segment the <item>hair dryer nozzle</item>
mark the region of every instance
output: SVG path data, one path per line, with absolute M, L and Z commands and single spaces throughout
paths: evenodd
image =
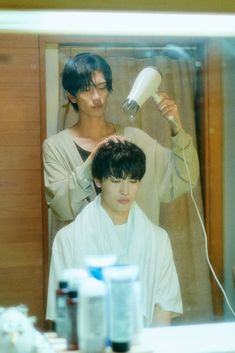
M 128 113 L 130 119 L 136 118 L 135 117 L 135 116 L 138 110 L 139 110 L 139 106 L 137 102 L 128 98 L 124 101 L 124 102 L 122 106 L 123 110 Z
M 156 95 L 158 89 L 161 82 L 161 76 L 157 69 L 153 67 L 146 67 L 139 73 L 127 98 L 123 104 L 123 109 L 128 113 L 131 118 L 134 118 L 138 110 L 144 103 L 147 99 Z

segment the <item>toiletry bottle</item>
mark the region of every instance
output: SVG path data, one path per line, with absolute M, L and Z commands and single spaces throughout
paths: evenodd
M 104 282 L 91 277 L 81 283 L 80 292 L 79 315 L 78 319 L 79 325 L 79 341 L 80 351 L 83 353 L 102 353 L 105 349 L 107 337 L 107 325 L 106 302 L 106 288 Z
M 59 283 L 58 287 L 56 291 L 56 315 L 55 326 L 58 337 L 62 337 L 65 338 L 66 332 L 66 317 L 67 307 L 68 287 L 68 282 L 65 280 L 60 280 Z
M 112 254 L 108 254 L 106 255 L 90 255 L 85 257 L 85 263 L 87 270 L 91 276 L 99 280 L 103 280 L 103 274 L 102 272 L 105 267 L 108 267 L 116 264 L 117 260 L 117 259 L 116 255 Z
M 68 269 L 66 274 L 68 279 L 68 291 L 66 317 L 66 336 L 68 343 L 68 350 L 74 350 L 79 349 L 78 331 L 77 327 L 78 327 L 77 319 L 79 314 L 79 296 L 80 286 L 83 280 L 87 278 L 88 274 L 86 270 L 82 269 Z
M 68 294 L 67 303 L 67 324 L 66 333 L 68 345 L 68 349 L 71 350 L 75 350 L 79 349 L 79 346 L 77 332 L 77 311 L 78 295 L 78 291 L 74 289 L 70 290 L 69 290 Z
M 85 261 L 86 266 L 88 273 L 89 271 L 90 276 L 99 280 L 103 281 L 103 272 L 104 268 L 114 265 L 117 263 L 117 256 L 113 254 L 108 254 L 104 255 L 92 255 L 86 256 Z M 108 308 L 107 295 L 106 298 L 106 304 L 107 322 L 109 319 L 108 312 Z M 107 335 L 106 343 L 106 347 L 110 347 L 110 342 L 108 337 Z
M 138 274 L 138 267 L 130 265 L 117 265 L 105 268 L 103 272 L 105 281 L 107 285 L 108 293 L 109 322 L 108 333 L 109 331 L 109 338 L 111 342 L 112 350 L 116 352 L 125 352 L 129 351 L 134 337 L 133 325 L 134 319 L 134 283 Z

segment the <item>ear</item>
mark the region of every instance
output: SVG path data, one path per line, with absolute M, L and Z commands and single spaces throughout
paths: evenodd
M 98 180 L 100 179 L 94 178 L 94 182 L 96 186 L 96 187 L 101 188 L 102 186 L 102 181 Z
M 76 98 L 76 97 L 72 95 L 68 92 L 67 91 L 67 96 L 70 102 L 73 103 L 77 103 Z

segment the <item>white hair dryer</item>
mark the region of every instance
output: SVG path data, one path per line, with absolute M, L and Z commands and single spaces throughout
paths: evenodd
M 155 100 L 158 105 L 162 98 L 157 93 L 159 87 L 161 82 L 161 75 L 156 68 L 152 67 L 146 67 L 139 73 L 127 98 L 124 102 L 122 107 L 128 114 L 131 119 L 134 119 L 137 112 L 140 107 L 151 97 Z

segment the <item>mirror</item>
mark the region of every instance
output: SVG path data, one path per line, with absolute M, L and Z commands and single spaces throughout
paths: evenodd
M 205 59 L 208 48 L 207 40 L 174 39 L 170 41 L 146 38 L 136 41 L 127 37 L 119 37 L 111 41 L 103 36 L 94 38 L 90 37 L 88 42 L 74 36 L 72 44 L 62 38 L 56 43 L 51 43 L 46 47 L 47 87 L 47 101 L 49 102 L 47 116 L 48 135 L 74 124 L 77 118 L 72 109 L 68 111 L 67 102 L 60 84 L 60 77 L 64 64 L 68 57 L 86 51 L 97 53 L 103 56 L 110 64 L 113 74 L 113 84 L 114 90 L 109 99 L 107 115 L 110 121 L 126 126 L 134 126 L 142 129 L 166 147 L 170 147 L 169 128 L 158 115 L 151 101 L 145 103 L 134 121 L 128 121 L 128 118 L 121 108 L 122 103 L 126 98 L 134 80 L 143 67 L 150 66 L 158 67 L 163 76 L 162 84 L 160 88 L 175 98 L 179 106 L 181 118 L 185 129 L 193 137 L 203 164 L 204 142 L 202 135 L 204 117 L 207 113 L 205 107 L 205 95 L 210 93 L 206 91 L 206 77 L 210 74 L 205 72 L 205 67 L 209 58 Z M 205 185 L 201 185 L 199 180 L 198 186 L 193 192 L 196 199 L 196 210 L 192 200 L 189 195 L 181 197 L 177 200 L 169 204 L 162 204 L 161 211 L 160 223 L 169 233 L 174 251 L 178 272 L 180 277 L 185 313 L 178 321 L 183 323 L 208 321 L 212 321 L 212 306 L 208 268 L 205 253 L 205 236 L 197 212 L 203 217 L 203 186 L 205 191 Z M 220 50 L 225 41 L 221 40 L 217 45 Z M 58 66 L 58 72 L 51 70 Z M 203 175 L 201 181 L 205 183 Z M 184 261 L 181 260 L 184 253 Z M 219 102 L 218 107 L 222 109 Z
M 147 64 L 153 63 L 153 58 L 165 73 L 162 88 L 168 93 L 173 95 L 180 107 L 181 117 L 186 116 L 185 109 L 189 110 L 196 123 L 193 127 L 187 118 L 182 119 L 184 128 L 193 136 L 195 143 L 198 147 L 201 165 L 201 182 L 194 191 L 196 200 L 203 218 L 205 213 L 205 220 L 209 234 L 209 252 L 212 256 L 212 264 L 221 270 L 221 258 L 216 259 L 216 253 L 223 257 L 223 249 L 218 249 L 220 243 L 223 239 L 224 253 L 224 280 L 225 288 L 231 303 L 235 308 L 235 296 L 232 282 L 231 269 L 235 262 L 233 251 L 234 247 L 233 233 L 234 225 L 232 210 L 233 193 L 232 180 L 234 169 L 232 153 L 234 141 L 232 137 L 233 117 L 234 54 L 235 50 L 235 43 L 234 38 L 189 37 L 186 32 L 185 37 L 153 36 L 131 37 L 117 36 L 113 37 L 95 36 L 91 34 L 85 37 L 77 36 L 41 36 L 42 63 L 46 57 L 46 74 L 44 78 L 47 85 L 46 94 L 42 99 L 46 102 L 48 135 L 53 133 L 57 124 L 58 108 L 61 104 L 56 97 L 63 96 L 58 83 L 59 73 L 64 61 L 68 55 L 81 51 L 91 50 L 99 53 L 103 53 L 110 61 L 114 76 L 114 91 L 110 98 L 108 115 L 115 121 L 121 119 L 123 124 L 130 124 L 141 128 L 164 144 L 169 145 L 169 131 L 166 125 L 153 113 L 149 114 L 153 109 L 151 101 L 146 103 L 134 123 L 128 121 L 120 107 L 139 69 Z M 162 206 L 161 225 L 168 230 L 170 236 L 182 287 L 185 315 L 178 323 L 200 322 L 213 320 L 212 313 L 212 301 L 210 295 L 211 288 L 209 280 L 210 275 L 206 261 L 203 232 L 191 198 L 189 194 L 170 204 Z M 127 86 L 123 87 L 125 69 L 120 66 L 132 60 L 140 62 L 133 70 Z M 213 171 L 223 166 L 217 162 L 221 158 L 222 145 L 210 145 L 215 141 L 224 141 L 224 152 L 222 156 L 224 168 L 223 174 L 219 175 L 222 179 L 216 184 L 217 175 Z M 185 88 L 185 76 L 180 74 L 179 69 L 185 70 L 191 67 L 187 76 L 191 84 L 190 89 Z M 172 83 L 176 73 L 182 81 L 180 90 L 176 89 Z M 222 201 L 219 197 L 220 190 L 212 188 L 223 182 L 224 193 Z M 224 216 L 224 228 L 221 229 L 221 220 L 213 216 L 218 214 L 215 209 L 223 211 L 220 218 Z M 232 319 L 231 313 L 225 303 L 225 319 Z M 221 301 L 218 292 L 212 287 L 215 302 Z M 187 99 L 187 106 L 185 106 L 185 94 L 189 94 L 191 89 L 192 93 Z M 216 195 L 220 201 L 220 205 L 215 205 Z M 217 159 L 216 167 L 213 163 Z M 223 273 L 219 273 L 220 279 Z M 189 255 L 187 260 L 185 254 Z M 224 234 L 222 238 L 221 230 Z

